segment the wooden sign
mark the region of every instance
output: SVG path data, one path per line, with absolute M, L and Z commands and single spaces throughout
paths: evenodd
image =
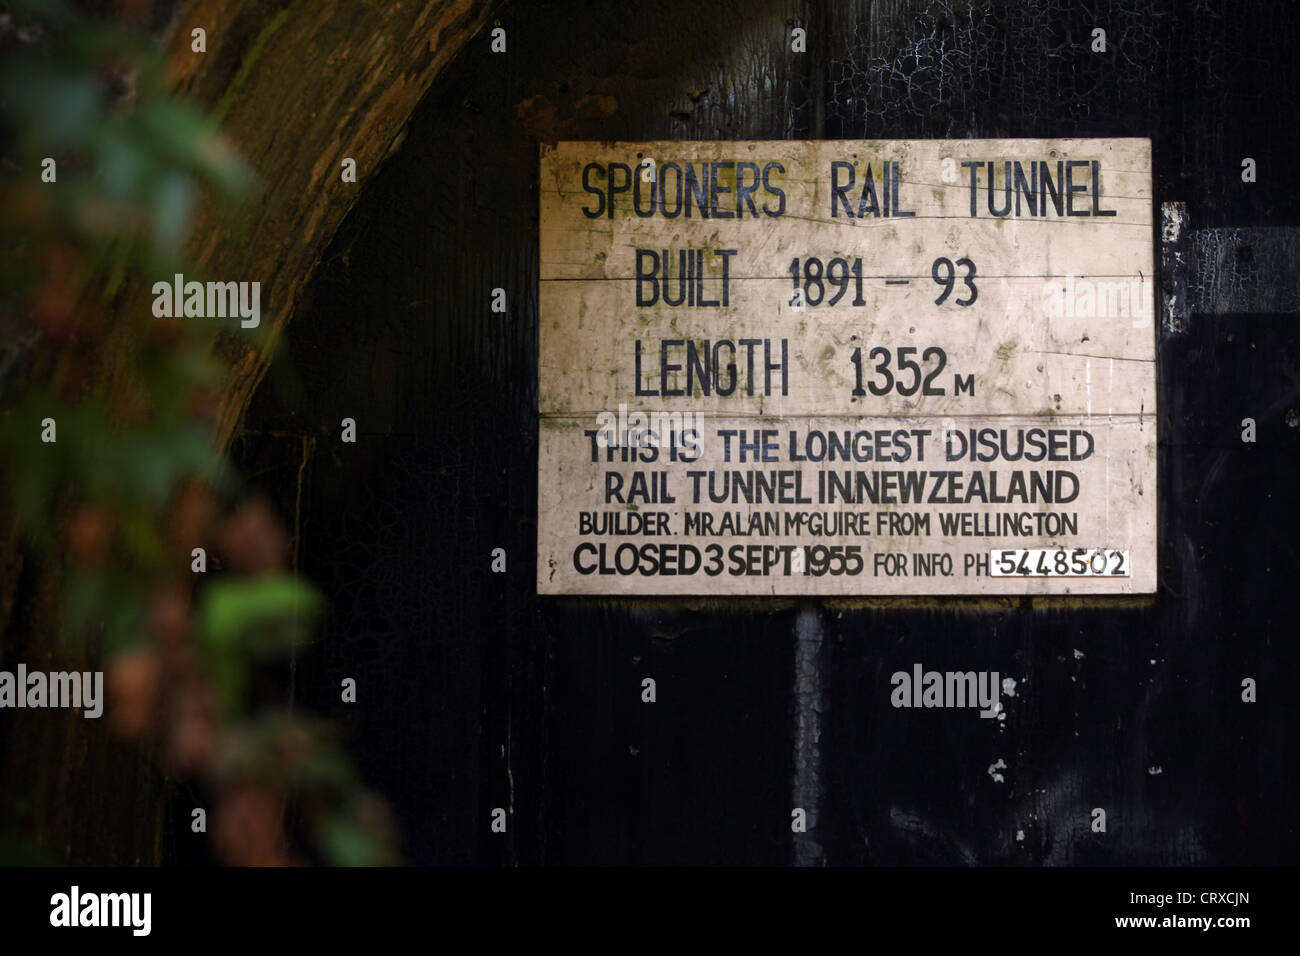
M 1085 594 L 1154 592 L 1156 584 L 1156 414 L 1151 160 L 1149 139 L 1072 140 L 563 143 L 542 149 L 540 183 L 538 591 L 544 594 L 755 595 Z

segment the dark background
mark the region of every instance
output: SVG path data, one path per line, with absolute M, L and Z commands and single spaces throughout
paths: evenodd
M 291 681 L 297 705 L 338 719 L 369 783 L 391 801 L 412 863 L 1252 864 L 1297 862 L 1296 628 L 1293 615 L 1300 511 L 1294 503 L 1300 359 L 1296 333 L 1300 206 L 1295 174 L 1300 25 L 1290 3 L 584 3 L 561 0 L 503 6 L 508 52 L 494 55 L 481 34 L 440 78 L 336 239 L 233 448 L 239 467 L 298 531 L 297 564 L 332 601 L 319 641 L 297 660 Z M 1159 324 L 1159 591 L 1153 602 L 540 599 L 535 595 L 537 447 L 537 178 L 540 140 L 1084 137 L 1151 137 L 1156 203 L 1186 202 L 1186 229 L 1160 277 L 1176 316 Z M 932 669 L 993 669 L 1018 681 L 1005 721 L 981 720 L 971 711 L 893 710 L 888 675 L 917 661 Z M 790 26 L 809 29 L 808 53 L 789 53 Z M 811 831 L 791 833 L 790 810 L 809 809 Z M 341 418 L 357 419 L 358 444 L 339 443 Z M 510 810 L 507 834 L 490 832 L 491 808 Z M 358 679 L 357 704 L 339 702 L 341 678 Z M 508 289 L 509 315 L 489 311 L 495 286 Z M 506 548 L 509 573 L 490 573 L 490 552 Z M 1257 419 L 1258 443 L 1240 442 L 1242 418 Z M 655 677 L 659 702 L 641 703 L 640 681 Z M 1106 29 L 1108 53 L 1090 53 L 1092 28 Z M 1258 703 L 1241 702 L 1242 678 L 1258 681 Z M 1107 810 L 1107 832 L 1090 832 L 1091 808 Z M 1258 182 L 1241 182 L 1241 160 L 1257 160 Z

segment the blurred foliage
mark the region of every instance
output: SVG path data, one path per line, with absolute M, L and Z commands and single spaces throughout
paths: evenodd
M 289 575 L 281 574 L 256 580 L 218 580 L 205 590 L 203 604 L 199 612 L 198 643 L 210 670 L 217 674 L 217 686 L 224 706 L 233 710 L 241 703 L 246 689 L 243 662 L 278 655 L 310 639 L 310 624 L 322 605 L 319 595 L 306 582 Z
M 69 654 L 107 653 L 108 714 L 126 737 L 162 739 L 173 771 L 198 777 L 217 803 L 213 840 L 219 859 L 242 864 L 302 862 L 281 832 L 284 801 L 293 798 L 313 853 L 329 863 L 392 863 L 394 835 L 383 804 L 363 790 L 341 747 L 322 726 L 280 712 L 258 712 L 250 688 L 261 670 L 309 639 L 324 602 L 308 583 L 284 570 L 288 539 L 265 503 L 239 501 L 239 483 L 212 440 L 215 402 L 226 369 L 212 353 L 221 320 L 154 317 L 145 290 L 187 268 L 183 252 L 194 210 L 206 198 L 235 218 L 256 187 L 252 171 L 220 135 L 213 119 L 168 94 L 157 43 L 118 24 L 96 21 L 58 0 L 26 0 L 0 5 L 0 246 L 0 510 L 16 522 L 27 553 L 61 581 L 60 640 Z M 199 546 L 214 553 L 210 574 L 191 574 L 191 552 Z M 56 422 L 56 442 L 42 442 L 44 420 Z M 47 158 L 56 161 L 56 182 L 42 181 Z

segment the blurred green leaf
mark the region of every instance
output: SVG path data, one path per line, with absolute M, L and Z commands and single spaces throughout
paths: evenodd
M 118 477 L 124 488 L 130 490 L 131 499 L 155 511 L 165 506 L 180 478 L 193 473 L 204 473 L 214 456 L 206 434 L 195 428 L 151 429 L 145 432 L 126 432 L 119 438 L 116 448 L 106 452 L 104 457 L 111 461 L 116 458 Z
M 64 584 L 64 600 L 60 622 L 60 641 L 65 647 L 80 643 L 91 625 L 100 615 L 111 591 L 106 576 L 100 571 L 80 568 L 73 566 L 67 573 Z
M 180 245 L 183 240 L 197 197 L 194 183 L 188 176 L 173 172 L 165 175 L 158 184 L 155 191 L 154 224 L 154 244 L 163 248 L 173 248 Z
M 213 181 L 214 185 L 228 193 L 239 193 L 251 183 L 251 173 L 242 158 L 225 144 L 208 119 L 186 105 L 174 100 L 160 99 L 143 105 L 137 115 L 147 141 L 159 152 L 158 159 L 162 164 L 194 169 Z
M 369 866 L 382 865 L 388 861 L 385 849 L 372 833 L 342 814 L 332 814 L 322 822 L 320 832 L 321 849 L 334 866 Z
M 93 75 L 73 74 L 27 59 L 5 71 L 3 83 L 5 98 L 19 119 L 27 125 L 29 134 L 47 148 L 59 148 L 83 142 L 88 139 L 93 125 L 99 115 L 101 87 Z
M 134 563 L 149 568 L 157 568 L 163 565 L 167 558 L 166 547 L 157 529 L 151 514 L 141 509 L 121 509 L 119 520 L 121 535 L 129 555 L 135 559 Z
M 99 149 L 99 163 L 98 170 L 104 193 L 110 199 L 121 202 L 132 201 L 138 197 L 148 172 L 148 157 L 140 145 L 130 136 L 128 131 L 115 128 L 103 136 Z
M 107 643 L 110 651 L 114 652 L 139 644 L 145 637 L 145 608 L 143 599 L 129 591 L 119 591 L 113 598 L 107 625 Z
M 322 598 L 309 584 L 288 574 L 278 574 L 252 580 L 231 579 L 214 581 L 204 590 L 198 614 L 200 637 L 207 649 L 247 650 L 258 653 L 301 643 L 306 636 L 304 628 L 312 622 L 322 606 Z M 247 638 L 255 628 L 262 638 L 280 631 L 280 641 L 254 643 Z

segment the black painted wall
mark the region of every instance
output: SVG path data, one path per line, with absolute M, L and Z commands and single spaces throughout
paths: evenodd
M 394 805 L 412 863 L 831 863 L 1217 864 L 1298 862 L 1300 805 L 1296 718 L 1297 463 L 1300 355 L 1296 330 L 1300 207 L 1295 174 L 1300 22 L 1290 3 L 600 3 L 554 0 L 503 7 L 509 52 L 495 56 L 481 36 L 438 83 L 338 237 L 235 446 L 243 473 L 299 528 L 299 564 L 332 601 L 319 642 L 296 662 L 295 702 L 339 721 L 369 781 Z M 948 138 L 1148 135 L 1154 142 L 1156 202 L 1186 202 L 1182 265 L 1161 275 L 1178 308 L 1159 330 L 1160 592 L 1150 604 L 1036 606 L 1027 601 L 913 602 L 542 600 L 535 596 L 537 157 L 539 139 Z M 968 712 L 893 710 L 888 675 L 917 661 L 932 669 L 994 669 L 1018 682 L 1003 722 Z M 809 53 L 788 53 L 791 23 L 810 29 Z M 811 810 L 811 832 L 791 834 L 791 807 Z M 509 315 L 489 312 L 490 289 L 508 289 Z M 508 834 L 490 833 L 491 808 L 510 809 Z M 358 420 L 358 444 L 338 442 L 342 417 Z M 358 703 L 339 702 L 339 680 L 358 679 Z M 658 680 L 658 703 L 640 703 L 642 677 Z M 508 550 L 508 574 L 489 573 L 494 547 Z M 1106 29 L 1110 52 L 1089 52 L 1092 28 Z M 1241 443 L 1242 418 L 1258 420 L 1258 443 Z M 1240 701 L 1242 678 L 1258 680 L 1258 703 Z M 1091 808 L 1107 810 L 1107 833 L 1089 831 Z M 1241 183 L 1241 159 L 1257 159 L 1258 182 Z

